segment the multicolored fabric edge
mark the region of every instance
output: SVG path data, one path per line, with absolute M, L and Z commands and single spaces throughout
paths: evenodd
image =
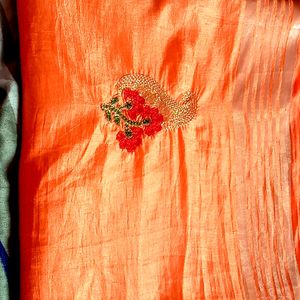
M 18 199 L 17 195 L 18 185 L 17 165 L 18 125 L 19 94 L 17 82 L 18 72 L 18 36 L 17 32 L 15 0 L 0 0 L 1 27 L 0 32 L 0 53 L 1 57 L 0 72 L 0 300 L 18 299 L 18 288 L 19 284 L 18 273 Z

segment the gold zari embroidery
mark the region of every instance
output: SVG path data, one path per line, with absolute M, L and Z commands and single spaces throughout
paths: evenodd
M 185 92 L 182 96 L 180 102 L 174 99 L 167 94 L 153 78 L 140 74 L 128 74 L 120 78 L 116 85 L 118 96 L 121 99 L 123 90 L 127 88 L 139 91 L 140 95 L 146 99 L 147 103 L 158 108 L 160 112 L 164 117 L 164 121 L 162 125 L 164 129 L 172 129 L 177 128 L 186 124 L 192 120 L 196 116 L 197 110 L 197 100 L 196 96 L 193 92 L 189 91 Z

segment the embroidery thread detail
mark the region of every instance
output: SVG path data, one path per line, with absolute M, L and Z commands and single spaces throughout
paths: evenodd
M 119 143 L 120 149 L 125 149 L 129 152 L 133 152 L 137 147 L 141 145 L 143 137 L 147 136 L 153 136 L 163 129 L 169 130 L 177 128 L 186 124 L 192 120 L 196 115 L 197 111 L 197 99 L 195 94 L 189 91 L 183 94 L 180 101 L 175 100 L 167 94 L 153 78 L 140 74 L 129 74 L 122 77 L 116 84 L 117 94 L 113 97 L 109 103 L 102 104 L 101 107 L 105 114 L 107 120 L 114 123 L 122 128 L 118 133 L 116 137 Z
M 149 105 L 157 107 L 162 115 L 164 116 L 163 129 L 174 129 L 187 124 L 197 115 L 197 97 L 193 92 L 189 91 L 185 92 L 180 98 L 179 101 L 170 97 L 167 93 L 155 80 L 148 76 L 141 74 L 128 74 L 120 78 L 116 85 L 118 96 L 121 97 L 123 90 L 126 89 L 137 90 L 142 97 L 144 97 Z
M 125 89 L 122 94 L 122 99 L 126 102 L 120 104 L 120 99 L 114 96 L 108 104 L 102 104 L 101 107 L 109 121 L 114 123 L 123 128 L 123 130 L 119 131 L 116 137 L 119 143 L 120 149 L 125 149 L 129 152 L 133 152 L 142 142 L 142 138 L 146 135 L 153 136 L 162 129 L 163 117 L 159 112 L 158 108 L 147 105 L 144 98 L 137 91 L 129 89 Z

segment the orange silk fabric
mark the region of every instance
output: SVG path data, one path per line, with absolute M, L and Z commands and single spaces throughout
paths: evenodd
M 300 299 L 299 207 L 300 203 L 300 6 L 298 1 L 270 0 L 169 0 L 18 0 L 18 6 L 23 87 L 23 126 L 20 183 L 21 292 L 23 299 L 102 299 L 106 300 L 195 299 Z M 198 109 L 196 118 L 182 128 L 157 133 L 156 137 L 144 139 L 142 145 L 133 154 L 121 150 L 115 137 L 119 127 L 108 122 L 100 108 L 100 104 L 108 101 L 115 92 L 114 84 L 123 76 L 130 73 L 143 74 L 153 77 L 174 99 L 189 89 L 197 95 Z

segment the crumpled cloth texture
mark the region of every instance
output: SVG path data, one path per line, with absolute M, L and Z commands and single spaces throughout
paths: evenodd
M 18 39 L 16 9 L 15 1 L 11 0 L 0 0 L 0 300 L 13 299 L 17 299 L 19 287 L 19 263 L 18 254 L 19 250 L 18 233 L 18 200 L 17 196 L 18 184 L 18 168 L 17 164 L 18 154 L 17 147 L 18 143 L 19 89 L 19 72 L 18 68 L 19 64 Z
M 180 0 L 176 1 L 160 0 L 71 0 L 18 0 L 18 7 L 23 91 L 22 138 L 20 182 L 21 295 L 23 299 L 105 299 L 123 300 L 178 299 L 300 299 L 299 207 L 300 203 L 300 6 L 298 1 L 260 0 Z M 120 149 L 116 137 L 119 127 L 108 121 L 100 107 L 115 94 L 115 83 L 126 74 L 143 74 L 152 78 L 174 99 L 181 100 L 180 95 L 189 90 L 197 97 L 197 115 L 182 127 L 160 132 L 152 138 L 147 138 L 132 154 Z

